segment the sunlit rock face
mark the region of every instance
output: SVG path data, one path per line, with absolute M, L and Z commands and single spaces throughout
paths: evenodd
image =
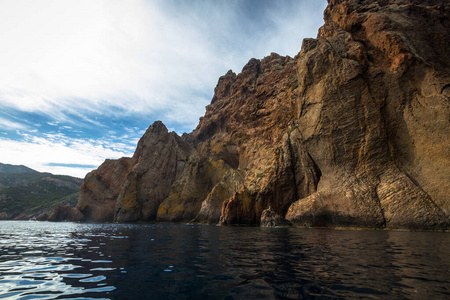
M 139 221 L 188 222 L 229 225 L 242 224 L 272 226 L 276 220 L 288 220 L 295 226 L 341 226 L 438 229 L 449 228 L 450 200 L 450 6 L 446 1 L 347 1 L 330 0 L 324 14 L 325 22 L 316 39 L 305 39 L 298 55 L 293 58 L 273 54 L 261 60 L 251 59 L 238 75 L 230 71 L 219 79 L 214 96 L 195 130 L 181 137 L 169 132 L 161 122 L 155 122 L 141 139 L 133 157 L 107 161 L 85 177 L 77 207 L 87 221 L 135 222 Z
M 448 227 L 450 200 L 450 143 L 449 76 L 450 56 L 449 51 L 450 23 L 448 2 L 430 1 L 351 1 L 330 1 L 325 13 L 325 25 L 319 30 L 318 39 L 305 40 L 298 61 L 298 77 L 300 89 L 298 120 L 306 148 L 322 173 L 316 192 L 303 199 L 299 199 L 290 207 L 286 217 L 296 225 L 320 225 L 324 224 L 421 228 Z

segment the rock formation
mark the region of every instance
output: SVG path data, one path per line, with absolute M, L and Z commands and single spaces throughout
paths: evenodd
M 273 224 L 270 220 L 289 220 L 294 226 L 345 226 L 434 229 L 447 229 L 450 224 L 450 4 L 444 1 L 394 0 L 365 1 L 346 0 L 330 0 L 324 14 L 325 24 L 320 28 L 317 39 L 305 39 L 299 54 L 294 59 L 273 54 L 261 60 L 251 59 L 239 75 L 230 71 L 219 79 L 212 101 L 194 132 L 180 136 L 169 132 L 161 122 L 154 123 L 141 139 L 133 157 L 107 161 L 85 177 L 77 207 L 87 221 L 111 221 L 124 222 L 147 221 L 262 225 Z
M 80 197 L 76 209 L 83 213 L 85 221 L 106 222 L 114 221 L 121 222 L 154 221 L 161 202 L 168 197 L 170 189 L 185 168 L 185 164 L 191 151 L 191 146 L 181 138 L 173 132 L 169 133 L 166 127 L 160 122 L 155 122 L 146 132 L 139 142 L 132 158 L 124 158 L 117 160 L 106 160 L 98 169 L 91 172 L 87 175 L 80 189 Z
M 268 208 L 262 212 L 260 226 L 263 227 L 283 227 L 289 226 L 293 225 L 287 220 L 279 214 L 272 210 L 270 206 Z

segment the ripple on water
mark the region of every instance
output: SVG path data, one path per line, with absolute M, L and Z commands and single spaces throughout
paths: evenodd
M 112 262 L 100 259 L 102 255 L 95 252 L 89 259 L 83 260 L 83 254 L 80 258 L 80 253 L 89 247 L 98 250 L 100 246 L 92 244 L 92 239 L 74 237 L 66 231 L 72 231 L 74 224 L 61 224 L 48 230 L 43 231 L 38 227 L 53 227 L 50 223 L 2 222 L 0 228 L 0 299 L 52 299 L 63 296 L 75 299 L 100 299 L 96 297 L 92 298 L 94 292 L 102 297 L 116 288 L 106 282 L 108 272 L 113 272 L 115 268 L 93 268 L 93 260 L 97 266 L 101 263 L 105 265 Z M 9 228 L 1 227 L 9 224 Z M 21 232 L 25 227 L 27 232 Z M 32 226 L 39 226 L 33 229 Z M 94 270 L 89 272 L 89 268 Z
M 63 274 L 62 277 L 71 278 L 84 278 L 92 276 L 92 274 L 82 274 L 73 273 L 69 274 Z
M 151 293 L 157 298 L 190 298 L 194 299 L 217 298 L 343 299 L 446 299 L 450 297 L 450 256 L 450 235 L 413 233 L 285 229 L 279 230 L 252 228 L 236 228 L 208 226 L 91 224 L 24 222 L 0 222 L 0 297 L 14 300 L 44 298 L 98 299 L 111 298 L 115 299 L 138 298 Z
M 106 279 L 106 276 L 100 275 L 99 276 L 89 277 L 90 278 L 81 279 L 80 282 L 98 282 L 102 281 Z
M 94 260 L 90 262 L 94 263 L 112 263 L 112 261 L 110 260 Z
M 117 269 L 115 268 L 110 268 L 98 267 L 100 268 L 95 268 L 89 270 L 91 271 L 111 271 Z

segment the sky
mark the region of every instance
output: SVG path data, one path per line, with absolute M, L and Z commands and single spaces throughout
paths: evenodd
M 238 74 L 251 58 L 261 59 L 273 52 L 293 57 L 300 51 L 303 38 L 316 37 L 318 28 L 323 24 L 323 13 L 327 0 L 41 0 L 0 0 L 0 163 L 25 165 L 38 171 L 74 176 L 82 178 L 106 159 L 113 159 L 132 155 L 139 139 L 154 121 L 161 120 L 170 130 L 180 134 L 193 131 L 210 101 L 219 77 L 231 69 Z

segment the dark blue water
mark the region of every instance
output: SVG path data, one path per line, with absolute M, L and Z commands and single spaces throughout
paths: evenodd
M 90 224 L 2 221 L 0 225 L 0 298 L 13 299 L 195 299 L 450 299 L 450 234 L 429 232 L 356 231 L 282 228 L 278 229 L 179 225 L 160 225 Z

